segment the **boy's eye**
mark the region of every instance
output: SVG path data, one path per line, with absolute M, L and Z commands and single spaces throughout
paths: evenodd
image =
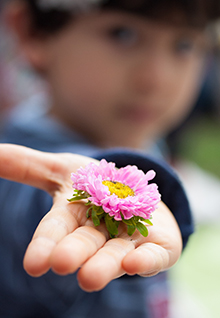
M 194 41 L 185 39 L 181 40 L 180 40 L 175 43 L 175 51 L 180 54 L 187 54 L 192 53 L 195 49 L 195 45 Z
M 184 56 L 188 56 L 188 55 L 204 53 L 205 49 L 204 45 L 200 41 L 193 39 L 180 39 L 182 40 L 178 40 L 175 44 L 175 48 L 174 49 L 177 55 L 178 54 Z
M 137 43 L 138 39 L 138 32 L 134 29 L 133 29 L 129 27 L 120 26 L 113 28 L 110 30 L 108 32 L 109 37 L 120 44 L 127 46 L 131 46 Z

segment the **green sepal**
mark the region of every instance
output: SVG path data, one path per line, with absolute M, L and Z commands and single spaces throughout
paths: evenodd
M 146 226 L 140 222 L 139 221 L 136 225 L 137 230 L 145 237 L 149 236 L 148 235 L 148 230 Z
M 85 206 L 89 206 L 91 203 L 92 202 L 88 200 L 88 201 L 86 204 L 85 202 Z
M 91 216 L 93 222 L 95 226 L 99 226 L 100 224 L 101 219 L 104 218 L 105 223 L 110 236 L 112 238 L 116 237 L 118 234 L 118 227 L 120 222 L 115 220 L 114 218 L 109 216 L 109 214 L 105 212 L 101 206 L 91 205 L 91 201 L 87 200 L 89 201 L 85 203 L 85 206 L 91 206 L 87 209 L 86 216 L 88 218 Z M 133 235 L 136 229 L 146 238 L 148 234 L 148 230 L 146 226 L 140 222 L 140 221 L 144 222 L 149 225 L 153 225 L 151 221 L 138 216 L 134 216 L 130 219 L 124 219 L 124 218 L 121 212 L 122 222 L 127 225 L 127 232 L 129 236 Z M 70 202 L 79 201 L 79 200 L 86 199 L 91 196 L 86 191 L 78 190 L 74 190 L 73 197 L 67 200 Z
M 127 225 L 127 233 L 129 236 L 133 235 L 134 231 L 135 233 L 136 227 L 137 226 L 133 226 Z
M 83 196 L 74 196 L 76 197 L 71 197 L 73 198 L 67 200 L 70 202 L 72 202 L 80 200 L 87 198 Z
M 104 218 L 106 213 L 105 214 L 104 210 L 102 214 L 99 214 L 97 215 L 100 221 L 101 221 L 102 218 Z
M 134 218 L 128 219 L 129 220 L 122 218 L 123 223 L 124 223 L 128 226 L 136 226 L 136 222 L 135 222 Z
M 86 217 L 89 218 L 90 216 L 90 209 L 91 211 L 93 207 L 92 206 L 88 208 L 86 213 Z
M 118 236 L 118 229 L 119 221 L 114 220 L 114 218 L 109 216 L 108 214 L 105 214 L 105 218 L 104 216 L 106 226 L 111 238 L 114 238 L 117 234 Z
M 153 223 L 148 219 L 143 219 L 145 218 L 142 219 L 141 217 L 141 221 L 142 221 L 148 224 L 149 225 L 153 226 Z
M 134 216 L 131 218 L 127 220 L 128 219 L 124 219 L 124 217 L 122 213 L 121 214 L 123 224 L 124 222 L 127 226 L 127 232 L 130 237 L 135 231 L 136 229 L 137 228 L 141 234 L 145 237 L 148 235 L 148 229 L 140 222 L 138 221 L 143 221 L 149 225 L 153 225 L 151 221 L 149 219 L 147 220 L 143 218 L 138 216 Z
M 75 189 L 73 195 L 74 196 L 70 199 L 67 200 L 70 202 L 72 202 L 88 198 L 90 196 L 86 191 L 78 190 Z
M 105 213 L 102 207 L 101 206 L 97 206 L 96 208 L 96 212 L 97 216 L 100 216 L 105 214 Z
M 96 206 L 93 206 L 92 209 L 92 214 L 91 214 L 93 222 L 95 226 L 99 226 L 100 225 L 100 221 L 96 213 Z
M 91 217 L 90 216 L 90 211 L 92 211 L 91 215 L 93 222 L 95 226 L 99 226 L 100 224 L 101 219 L 105 217 L 106 214 L 101 206 L 91 205 L 93 206 L 90 206 L 86 213 L 87 218 Z

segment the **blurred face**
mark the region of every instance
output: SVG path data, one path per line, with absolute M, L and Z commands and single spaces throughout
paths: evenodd
M 108 12 L 96 12 L 80 17 L 59 33 L 48 39 L 46 45 L 47 63 L 45 69 L 51 88 L 52 102 L 52 114 L 96 144 L 104 147 L 119 146 L 141 148 L 146 141 L 151 142 L 176 126 L 188 112 L 197 93 L 202 73 L 202 67 L 204 60 L 204 38 L 202 32 L 183 27 L 178 27 L 162 24 L 124 13 Z

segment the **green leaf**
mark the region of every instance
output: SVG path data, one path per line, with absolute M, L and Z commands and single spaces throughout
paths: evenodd
M 68 199 L 69 202 L 73 202 L 76 201 L 87 198 L 83 196 L 75 196 L 70 199 Z
M 127 232 L 130 237 L 135 231 L 136 229 L 136 226 L 132 226 L 128 225 L 127 228 Z
M 74 190 L 73 197 L 70 199 L 67 200 L 70 202 L 72 202 L 88 198 L 90 196 L 87 192 L 80 190 Z
M 148 219 L 143 219 L 142 221 L 148 224 L 149 225 L 153 226 L 153 223 Z
M 100 221 L 97 215 L 96 214 L 96 209 L 94 207 L 96 206 L 93 206 L 92 209 L 92 219 L 95 226 L 99 226 L 100 225 Z
M 96 212 L 97 216 L 102 215 L 104 213 L 105 213 L 102 207 L 101 206 L 97 206 L 96 208 Z
M 85 202 L 85 206 L 89 206 L 91 203 L 92 202 L 88 200 L 88 201 L 86 204 Z
M 136 226 L 137 222 L 140 222 L 138 221 L 142 219 L 142 218 L 138 216 L 135 216 L 132 218 Z
M 118 228 L 119 222 L 114 220 L 114 219 L 107 214 L 105 216 L 105 222 L 107 229 L 109 233 L 112 238 L 116 236 L 118 233 Z
M 104 210 L 102 214 L 99 214 L 97 215 L 99 219 L 100 220 L 105 217 L 106 212 L 105 214 Z
M 89 218 L 90 216 L 90 211 L 93 207 L 92 206 L 88 208 L 86 213 L 86 217 Z
M 149 236 L 148 235 L 148 230 L 146 226 L 140 222 L 139 221 L 136 225 L 137 228 L 140 233 L 145 237 Z
M 85 196 L 86 197 L 90 195 L 86 192 L 87 191 L 82 190 L 74 190 L 75 193 L 79 195 Z
M 135 222 L 134 218 L 132 218 L 127 220 L 123 218 L 122 220 L 123 222 L 124 223 L 129 226 L 136 226 L 136 222 Z

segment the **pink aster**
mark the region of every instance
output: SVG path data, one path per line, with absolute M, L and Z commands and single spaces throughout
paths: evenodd
M 83 191 L 88 194 L 87 199 L 94 205 L 101 206 L 105 213 L 106 213 L 115 220 L 120 222 L 124 217 L 124 220 L 128 220 L 136 216 L 144 219 L 148 219 L 151 217 L 151 213 L 157 208 L 157 205 L 160 200 L 160 196 L 157 185 L 154 183 L 149 184 L 149 181 L 155 177 L 155 172 L 152 170 L 148 171 L 146 174 L 135 166 L 128 166 L 118 169 L 116 168 L 114 163 L 110 162 L 109 164 L 105 159 L 101 160 L 99 165 L 92 163 L 88 164 L 85 168 L 79 168 L 76 173 L 72 173 L 71 178 L 73 182 L 73 188 L 77 190 Z M 116 185 L 118 186 L 119 190 L 113 190 Z M 123 195 L 125 197 L 119 197 Z

